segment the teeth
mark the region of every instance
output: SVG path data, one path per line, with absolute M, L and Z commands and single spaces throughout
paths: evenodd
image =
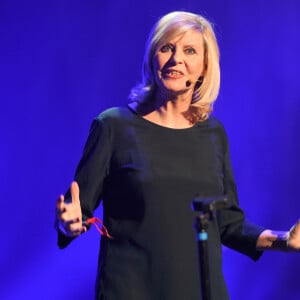
M 175 75 L 180 75 L 181 73 L 177 71 L 171 71 L 170 74 Z

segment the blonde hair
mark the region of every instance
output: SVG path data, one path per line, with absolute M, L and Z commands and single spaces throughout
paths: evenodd
M 203 76 L 195 86 L 192 98 L 191 109 L 193 116 L 193 120 L 198 121 L 206 120 L 213 109 L 213 104 L 219 94 L 220 80 L 219 51 L 217 42 L 214 31 L 210 22 L 202 16 L 193 13 L 181 11 L 175 11 L 164 16 L 155 24 L 150 33 L 146 44 L 146 48 L 143 65 L 143 82 L 132 89 L 130 95 L 130 100 L 142 103 L 150 99 L 157 89 L 154 78 L 153 58 L 158 47 L 167 42 L 176 36 L 184 33 L 189 30 L 197 30 L 202 34 L 204 43 L 204 64 L 205 68 Z

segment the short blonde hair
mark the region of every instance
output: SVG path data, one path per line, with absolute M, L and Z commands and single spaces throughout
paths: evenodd
M 155 24 L 150 33 L 146 44 L 146 48 L 143 65 L 143 79 L 142 83 L 131 90 L 130 99 L 137 102 L 142 103 L 150 99 L 155 92 L 157 87 L 154 79 L 153 58 L 158 47 L 167 42 L 176 36 L 184 33 L 190 30 L 197 30 L 202 34 L 204 43 L 204 63 L 205 69 L 203 77 L 200 84 L 196 83 L 193 95 L 191 106 L 196 115 L 195 119 L 199 121 L 206 120 L 213 109 L 213 104 L 219 94 L 220 80 L 219 49 L 214 31 L 210 22 L 203 16 L 188 12 L 180 11 L 175 11 L 164 16 Z

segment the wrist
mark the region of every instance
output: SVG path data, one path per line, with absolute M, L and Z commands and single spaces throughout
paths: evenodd
M 272 244 L 271 248 L 275 250 L 288 251 L 289 249 L 288 240 L 289 242 L 289 232 L 285 231 L 271 231 L 272 235 L 273 235 L 277 238 L 272 242 Z

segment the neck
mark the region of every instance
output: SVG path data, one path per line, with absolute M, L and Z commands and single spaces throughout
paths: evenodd
M 152 99 L 147 103 L 140 105 L 130 105 L 136 112 L 144 118 L 152 122 L 166 127 L 178 129 L 183 128 L 187 128 L 193 126 L 195 122 L 191 122 L 191 118 L 189 118 L 191 98 L 187 95 L 180 95 L 173 99 L 166 101 L 164 97 L 158 94 Z

